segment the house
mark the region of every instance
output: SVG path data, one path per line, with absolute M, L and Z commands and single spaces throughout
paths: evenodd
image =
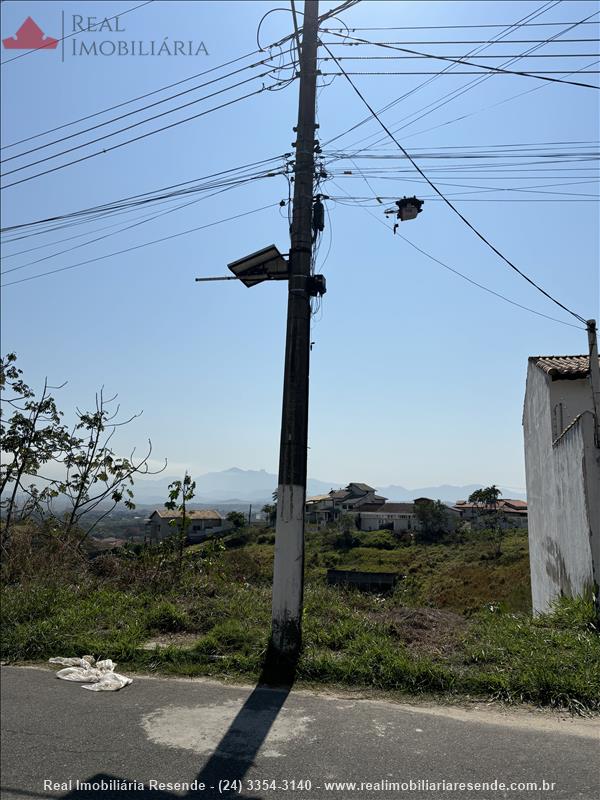
M 344 490 L 332 490 L 327 494 L 308 498 L 306 502 L 306 521 L 320 526 L 337 521 L 341 514 L 351 514 L 354 518 L 356 528 L 363 531 L 390 530 L 401 532 L 418 530 L 420 526 L 414 507 L 420 502 L 433 502 L 427 498 L 418 498 L 414 502 L 396 503 L 389 503 L 385 497 L 376 494 L 376 490 L 365 483 L 350 483 Z M 453 528 L 460 517 L 458 512 L 448 506 L 449 528 Z
M 376 490 L 365 483 L 350 483 L 342 490 L 331 490 L 328 494 L 307 498 L 306 503 L 306 520 L 314 524 L 323 525 L 337 520 L 341 514 L 354 513 L 365 510 L 371 510 L 377 508 L 386 501 L 386 498 L 376 494 Z
M 418 521 L 416 516 L 414 503 L 387 503 L 387 502 L 375 509 L 371 509 L 361 510 L 357 515 L 356 522 L 356 526 L 359 530 L 370 531 L 388 529 L 398 532 L 415 530 L 418 526 Z
M 223 518 L 217 510 L 200 509 L 202 510 L 190 510 L 185 513 L 190 521 L 187 531 L 187 543 L 192 544 L 202 541 L 210 535 L 228 530 L 233 526 Z M 160 541 L 170 535 L 176 530 L 176 526 L 169 524 L 174 520 L 182 519 L 182 512 L 163 509 L 157 509 L 150 516 L 148 521 L 149 529 L 149 534 L 151 541 Z
M 479 525 L 484 526 L 486 522 L 485 517 L 492 513 L 497 513 L 501 514 L 502 522 L 506 527 L 523 528 L 527 528 L 528 524 L 528 517 L 527 502 L 522 500 L 516 500 L 505 498 L 499 498 L 494 507 L 479 502 L 471 503 L 467 501 L 459 501 L 452 507 L 453 511 L 457 512 L 464 521 L 474 521 Z
M 546 611 L 558 596 L 592 595 L 600 582 L 600 445 L 597 414 L 594 410 L 594 393 L 591 386 L 600 384 L 600 369 L 595 348 L 590 376 L 590 359 L 587 355 L 537 356 L 529 358 L 523 417 L 525 459 L 528 505 L 530 561 L 533 608 L 538 614 Z

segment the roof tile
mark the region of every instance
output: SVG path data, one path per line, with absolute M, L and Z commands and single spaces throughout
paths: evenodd
M 537 366 L 548 374 L 553 377 L 581 378 L 586 377 L 589 373 L 589 355 L 551 355 L 549 356 L 536 356 L 529 358 Z

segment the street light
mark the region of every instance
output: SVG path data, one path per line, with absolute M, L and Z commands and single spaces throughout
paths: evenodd
M 267 280 L 284 280 L 288 278 L 288 262 L 279 251 L 275 245 L 271 245 L 256 252 L 232 262 L 227 265 L 228 269 L 249 288 Z

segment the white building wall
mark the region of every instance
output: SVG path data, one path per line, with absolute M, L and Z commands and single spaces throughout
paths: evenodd
M 392 512 L 388 513 L 374 511 L 372 512 L 362 512 L 355 516 L 360 516 L 360 530 L 365 531 L 377 531 L 392 524 L 394 532 L 401 532 L 415 529 L 417 526 L 416 516 Z
M 587 380 L 553 380 L 531 361 L 528 371 L 523 420 L 524 429 L 531 583 L 533 610 L 543 614 L 557 597 L 578 595 L 587 592 L 592 587 L 594 571 L 592 549 L 597 550 L 600 531 L 597 523 L 592 527 L 593 518 L 600 519 L 598 488 L 592 488 L 600 476 L 589 418 L 587 414 L 553 445 L 553 441 L 563 431 L 556 431 L 557 424 L 566 427 L 580 414 L 591 409 L 591 392 Z
M 568 596 L 589 595 L 593 592 L 594 575 L 591 549 L 592 533 L 586 484 L 586 470 L 585 441 L 588 436 L 593 435 L 593 417 L 586 411 L 553 446 L 553 459 L 556 479 L 557 503 L 556 538 L 550 545 L 556 557 L 547 564 L 546 571 L 551 572 L 554 583 L 558 585 L 560 592 Z

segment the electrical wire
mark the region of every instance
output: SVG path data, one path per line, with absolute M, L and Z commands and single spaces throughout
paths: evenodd
M 494 290 L 476 281 L 437 258 L 426 251 L 401 234 L 397 234 L 400 238 L 420 253 L 439 265 L 473 285 L 494 296 L 514 306 L 540 317 L 556 322 L 560 324 L 578 329 L 586 329 L 576 325 L 543 313 L 517 302 Z M 364 210 L 380 224 L 381 224 L 389 231 L 389 226 L 369 210 L 365 208 Z M 332 182 L 341 192 L 345 191 L 333 181 Z
M 554 43 L 558 44 L 573 43 L 598 43 L 600 39 L 596 37 L 589 38 L 573 38 L 556 40 L 552 39 L 510 39 L 502 40 L 498 39 L 476 40 L 411 40 L 377 41 L 358 39 L 352 41 L 334 42 L 326 42 L 330 47 L 353 47 L 366 46 L 417 45 L 469 45 L 474 44 L 478 45 L 501 44 L 539 44 Z M 598 24 L 584 21 L 570 23 L 571 28 L 583 24 Z M 512 28 L 521 27 L 527 23 L 513 23 Z M 334 35 L 346 38 L 346 34 L 331 33 Z
M 433 190 L 468 227 L 494 252 L 512 269 L 551 301 L 585 325 L 586 321 L 583 317 L 570 309 L 547 292 L 521 270 L 511 261 L 482 234 L 478 230 L 444 195 L 428 177 L 410 155 L 397 140 L 389 129 L 378 116 L 372 107 L 349 76 L 347 76 L 342 66 L 337 63 L 355 92 L 386 133 L 395 143 Z M 325 46 L 329 53 L 333 55 L 330 50 Z
M 6 189 L 21 184 L 38 177 L 58 171 L 74 164 L 82 162 L 114 150 L 185 123 L 194 120 L 241 101 L 260 94 L 265 91 L 267 91 L 267 87 L 263 87 L 257 90 L 233 99 L 207 110 L 154 130 L 79 158 L 40 172 L 5 185 L 1 189 Z
M 395 132 L 402 130 L 454 100 L 481 84 L 490 79 L 491 76 L 484 76 L 470 81 L 462 88 L 457 89 L 430 103 L 413 113 L 403 118 L 400 122 L 410 119 L 403 127 L 396 128 Z M 529 48 L 523 53 L 522 57 L 528 56 L 543 46 L 557 41 L 558 37 L 562 37 L 579 24 L 583 24 L 590 18 L 586 17 L 574 25 L 561 30 L 553 36 L 546 39 L 542 43 Z M 513 27 L 515 29 L 537 17 L 554 7 L 557 3 L 552 4 L 546 3 L 534 12 L 518 21 Z M 496 37 L 499 43 L 501 38 L 505 38 L 512 32 L 512 28 Z M 478 54 L 488 46 L 469 51 L 468 56 Z M 519 59 L 509 59 L 502 64 L 503 68 L 509 66 Z M 437 79 L 433 77 L 416 88 L 418 89 Z M 382 111 L 396 104 L 402 98 L 398 98 L 383 109 Z M 455 65 L 449 64 L 446 70 L 452 70 Z M 359 141 L 372 138 L 372 134 Z M 563 76 L 565 77 L 574 73 L 572 71 Z M 534 90 L 539 87 L 534 87 L 528 91 Z M 544 86 L 549 85 L 544 82 Z
M 0 163 L 6 163 L 82 135 L 125 118 L 170 101 L 240 73 L 246 70 L 266 63 L 267 59 L 262 60 L 233 71 L 225 75 L 187 89 L 142 107 L 97 124 L 39 146 L 35 147 L 4 159 Z M 193 102 L 198 102 L 228 90 L 228 88 L 235 88 L 254 79 L 264 77 L 275 70 L 271 69 L 267 71 L 213 94 L 208 95 Z M 179 106 L 164 113 L 170 113 L 190 105 Z M 53 158 L 78 148 L 71 149 L 48 157 Z M 134 124 L 139 125 L 157 117 L 152 117 Z M 129 129 L 129 127 L 107 135 L 111 136 Z M 100 140 L 96 139 L 77 147 L 82 147 Z M 33 162 L 30 166 L 41 162 Z
M 414 60 L 431 57 L 426 54 L 418 55 L 380 56 L 367 55 L 369 56 L 338 56 L 339 61 L 367 61 L 390 60 Z M 542 58 L 546 59 L 569 58 L 586 58 L 592 56 L 600 56 L 600 53 L 562 53 L 560 54 L 532 54 L 525 57 L 530 58 Z M 494 55 L 478 55 L 479 59 L 523 58 L 521 54 L 511 55 L 505 53 Z M 460 61 L 465 56 L 453 55 L 451 57 Z M 332 59 L 327 57 L 321 57 L 320 61 L 328 61 Z
M 107 203 L 89 207 L 64 214 L 35 220 L 1 228 L 0 233 L 6 233 L 18 230 L 42 225 L 47 223 L 62 222 L 80 216 L 87 216 L 116 208 L 120 208 L 124 205 L 131 203 L 151 202 L 156 195 L 162 198 L 169 195 L 157 193 L 167 193 L 175 189 L 194 184 L 200 181 L 206 181 L 212 178 L 221 177 L 233 173 L 242 172 L 253 167 L 261 166 L 287 158 L 291 154 L 287 153 L 212 173 L 205 176 L 163 187 L 150 191 L 129 196 Z
M 151 116 L 107 134 L 97 137 L 86 142 L 66 149 L 16 168 L 3 173 L 4 177 L 25 170 L 67 154 L 92 145 L 111 137 L 145 124 L 208 99 L 230 91 L 248 83 L 264 77 L 274 71 L 272 69 L 236 83 L 236 84 L 223 88 L 204 96 Z M 10 160 L 21 157 L 20 155 L 5 160 Z M 123 116 L 128 116 L 135 111 Z M 164 101 L 158 101 L 155 105 Z M 101 127 L 103 124 L 93 127 Z
M 119 255 L 127 253 L 175 238 L 242 218 L 279 205 L 279 203 L 269 204 L 253 210 L 237 214 L 230 217 L 163 237 L 108 254 L 90 259 L 71 265 L 2 284 L 2 288 L 33 280 L 53 274 L 73 269 Z
M 600 87 L 590 84 L 580 82 L 564 80 L 550 77 L 544 72 L 539 72 L 533 73 L 521 71 L 509 70 L 499 67 L 488 66 L 465 60 L 442 55 L 422 52 L 402 47 L 394 46 L 382 43 L 374 43 L 348 36 L 346 37 L 355 41 L 362 41 L 363 44 L 370 44 L 389 49 L 397 50 L 415 56 L 434 59 L 477 68 L 494 73 L 530 77 L 551 82 L 562 83 L 587 88 L 600 89 Z M 339 59 L 331 54 L 332 60 L 339 64 Z M 332 52 L 324 45 L 330 54 Z M 478 73 L 463 73 L 466 74 L 480 74 Z M 458 74 L 453 72 L 444 74 Z M 370 73 L 373 74 L 382 74 L 380 73 Z
M 485 24 L 443 25 L 421 26 L 397 26 L 375 27 L 353 27 L 349 30 L 355 31 L 374 31 L 397 30 L 424 30 L 457 29 L 498 28 L 505 28 L 510 26 L 508 24 Z M 526 22 L 520 27 L 541 27 L 562 26 L 574 24 L 571 22 L 546 22 L 542 23 Z M 341 31 L 343 29 L 324 28 L 324 32 Z M 591 22 L 586 22 L 582 24 L 594 25 L 597 23 Z
M 593 88 L 599 90 L 600 86 L 580 82 L 566 81 L 548 77 L 553 74 L 562 74 L 563 70 L 537 71 L 535 73 L 521 72 L 514 72 L 491 68 L 480 70 L 467 70 L 442 73 L 438 71 L 356 71 L 344 73 L 353 76 L 363 75 L 366 76 L 414 76 L 425 75 L 446 76 L 451 77 L 459 75 L 489 75 L 502 73 L 510 75 L 515 75 L 571 85 L 581 87 Z M 341 77 L 343 73 L 339 72 L 321 72 L 320 76 Z M 599 74 L 598 70 L 593 71 L 583 71 L 579 74 Z
M 113 232 L 99 236 L 87 241 L 65 249 L 42 257 L 18 266 L 3 270 L 1 274 L 3 275 L 26 268 L 94 243 L 137 227 L 166 215 L 198 203 L 202 201 L 231 190 L 255 181 L 257 177 L 242 180 L 234 184 L 187 202 L 137 221 Z M 268 173 L 269 177 L 277 173 Z M 267 177 L 266 174 L 260 177 Z
M 255 55 L 260 51 L 256 50 L 204 71 L 175 82 L 122 102 L 64 124 L 54 127 L 12 143 L 0 147 L 0 150 L 5 150 L 71 126 L 119 108 L 182 84 L 194 79 L 201 77 Z
M 531 20 L 537 18 L 558 4 L 550 2 L 545 2 L 537 9 L 521 18 L 496 35 L 492 42 L 480 43 L 484 46 L 474 47 L 468 51 L 467 56 L 477 55 L 489 48 L 491 43 L 499 43 Z M 438 79 L 438 76 L 433 76 L 424 81 L 417 86 L 393 100 L 380 109 L 378 113 L 382 114 L 410 96 L 423 89 Z M 347 130 L 327 141 L 325 147 L 355 129 L 369 122 L 373 117 L 367 116 Z M 450 64 L 441 71 L 442 73 L 454 70 L 454 65 Z M 345 39 L 338 45 L 342 46 L 348 44 Z M 362 141 L 373 137 L 371 135 L 358 141 Z M 477 81 L 471 81 L 469 85 L 475 84 Z M 504 65 L 511 63 L 506 61 Z M 482 81 L 488 79 L 482 77 Z

